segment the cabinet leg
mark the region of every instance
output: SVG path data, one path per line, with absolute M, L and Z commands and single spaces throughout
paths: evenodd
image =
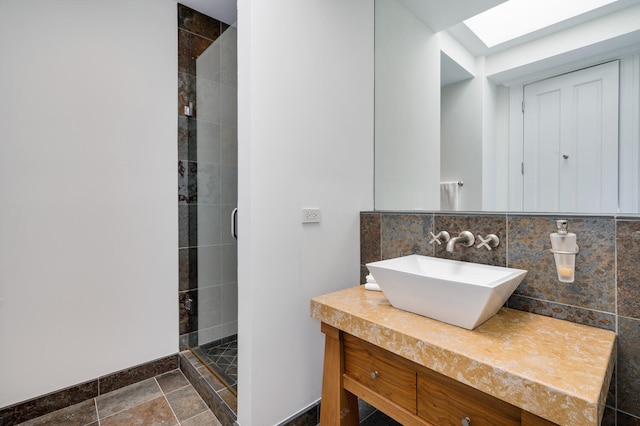
M 340 338 L 340 331 L 322 322 L 321 329 L 325 336 L 325 344 L 320 421 L 321 426 L 359 426 L 359 417 L 357 397 L 343 389 L 342 384 L 342 377 L 344 370 L 344 362 L 342 346 L 342 342 Z

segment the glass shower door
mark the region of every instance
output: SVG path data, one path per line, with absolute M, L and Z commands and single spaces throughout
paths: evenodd
M 236 28 L 182 6 L 179 10 L 179 145 L 180 279 L 180 349 L 190 348 L 235 394 L 237 390 L 237 244 L 231 229 L 232 213 L 237 206 L 237 89 Z

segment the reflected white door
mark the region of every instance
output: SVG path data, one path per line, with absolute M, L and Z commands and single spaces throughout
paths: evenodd
M 541 81 L 524 87 L 524 144 L 523 148 L 524 192 L 524 211 L 571 212 L 616 212 L 618 208 L 618 123 L 619 67 L 618 60 L 600 65 Z

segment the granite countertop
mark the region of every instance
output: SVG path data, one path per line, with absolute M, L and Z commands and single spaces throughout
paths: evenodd
M 366 291 L 363 285 L 311 298 L 311 316 L 327 324 L 532 413 L 561 425 L 598 425 L 603 412 L 614 363 L 615 333 L 605 330 L 502 307 L 496 315 L 474 330 L 467 330 L 392 307 L 382 292 Z

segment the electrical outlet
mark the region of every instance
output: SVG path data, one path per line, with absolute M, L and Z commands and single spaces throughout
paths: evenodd
M 316 223 L 320 222 L 320 209 L 318 208 L 303 208 L 302 211 L 302 223 Z

